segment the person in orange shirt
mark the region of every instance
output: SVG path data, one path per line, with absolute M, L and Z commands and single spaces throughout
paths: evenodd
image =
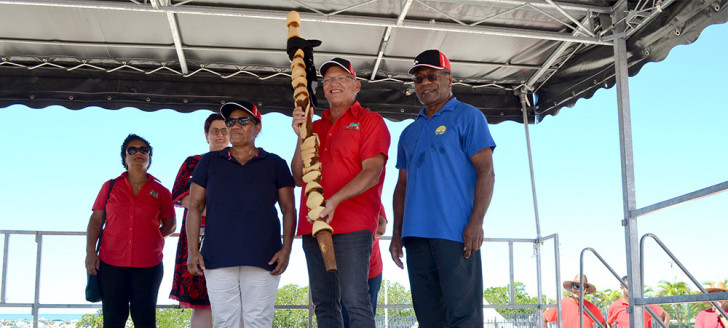
M 580 276 L 578 275 L 571 281 L 564 281 L 562 286 L 573 294 L 562 299 L 561 304 L 563 317 L 562 324 L 562 328 L 579 328 L 581 320 L 580 317 L 580 299 L 584 296 L 580 294 Z M 606 326 L 605 320 L 600 310 L 595 305 L 584 299 L 584 305 L 586 309 L 594 315 L 602 326 Z M 547 323 L 558 321 L 558 310 L 555 306 L 544 311 L 544 319 Z M 597 290 L 594 284 L 588 284 L 587 276 L 584 275 L 584 282 L 583 286 L 585 294 L 594 294 Z M 590 328 L 594 327 L 594 321 L 586 312 L 584 315 L 584 328 Z
M 724 328 L 728 327 L 728 320 L 720 315 L 719 311 L 711 304 L 711 308 L 700 312 L 696 318 L 694 328 Z M 723 282 L 713 282 L 710 287 L 705 289 L 708 293 L 723 292 L 728 292 L 728 290 Z M 716 301 L 726 311 L 728 311 L 728 301 L 722 300 L 724 301 Z
M 620 287 L 623 293 L 623 297 L 611 304 L 608 310 L 608 315 L 607 322 L 610 328 L 626 328 L 630 326 L 630 322 L 629 313 L 627 313 L 627 308 L 629 304 L 628 297 L 628 289 L 624 287 L 628 285 L 628 279 L 626 275 L 622 279 L 625 286 Z M 665 324 L 669 326 L 670 315 L 659 306 L 651 303 L 650 307 L 659 317 Z M 644 326 L 647 328 L 652 328 L 652 318 L 646 310 L 644 312 Z

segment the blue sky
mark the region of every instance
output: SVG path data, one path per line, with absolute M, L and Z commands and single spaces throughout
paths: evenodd
M 122 173 L 120 146 L 127 133 L 135 133 L 147 138 L 155 149 L 150 172 L 170 188 L 178 168 L 187 156 L 207 151 L 202 125 L 209 111 L 182 114 L 171 110 L 144 113 L 136 109 L 106 110 L 94 107 L 76 111 L 56 106 L 40 109 L 12 106 L 0 110 L 0 230 L 85 231 L 93 202 L 103 182 Z M 728 49 L 728 24 L 709 26 L 693 45 L 676 47 L 663 62 L 647 64 L 630 82 L 637 203 L 640 207 L 728 180 L 728 107 L 723 99 L 728 88 L 728 67 L 724 59 Z M 561 280 L 571 279 L 579 270 L 579 253 L 586 247 L 594 247 L 620 275 L 625 273 L 625 255 L 616 94 L 615 89 L 600 90 L 590 99 L 585 99 L 534 126 L 530 126 L 542 236 L 559 233 L 560 242 Z M 721 260 L 728 206 L 728 192 L 643 216 L 639 221 L 639 234 L 656 233 L 700 281 L 728 279 L 728 263 Z M 511 238 L 536 238 L 524 129 L 522 124 L 506 122 L 490 126 L 498 146 L 494 154 L 496 178 L 495 194 L 485 221 L 486 237 Z M 84 239 L 79 237 L 45 237 L 43 247 L 41 303 L 83 303 L 84 267 Z M 32 302 L 35 244 L 32 236 L 11 237 L 8 284 L 8 302 Z M 255 144 L 290 160 L 296 142 L 287 116 L 269 113 L 263 117 L 263 130 Z M 508 270 L 506 244 L 485 244 L 483 256 L 485 287 L 507 285 Z M 646 284 L 654 286 L 660 280 L 688 280 L 676 271 L 654 243 L 647 243 Z M 524 282 L 535 295 L 536 279 L 532 244 L 515 245 L 515 279 Z M 391 215 L 391 197 L 396 176 L 395 164 L 397 136 L 410 121 L 387 122 L 393 139 L 382 201 Z M 299 242 L 295 244 L 291 265 L 280 283 L 306 285 L 307 277 Z M 587 255 L 586 273 L 597 288 L 618 288 L 618 282 L 591 257 Z M 554 298 L 554 244 L 550 241 L 543 246 L 543 272 L 544 292 Z M 165 255 L 166 275 L 160 291 L 159 303 L 172 304 L 168 298 L 176 239 L 168 239 Z M 388 242 L 381 242 L 385 267 L 384 278 L 408 285 L 406 273 L 396 268 L 388 256 Z M 2 308 L 2 314 L 20 310 Z

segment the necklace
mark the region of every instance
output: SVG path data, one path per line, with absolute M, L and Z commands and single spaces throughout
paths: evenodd
M 253 158 L 258 155 L 258 149 L 254 147 L 255 148 L 250 149 L 245 156 L 240 156 L 240 158 L 236 158 L 236 159 L 239 163 L 244 164 L 246 163 Z

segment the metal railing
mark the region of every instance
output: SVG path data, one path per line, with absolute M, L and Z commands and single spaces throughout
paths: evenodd
M 580 279 L 583 280 L 584 270 L 583 271 L 584 261 L 584 256 L 586 252 L 590 252 L 596 256 L 597 258 L 610 272 L 620 283 L 623 287 L 627 288 L 627 286 L 622 280 L 622 279 L 604 259 L 600 256 L 598 252 L 592 248 L 586 247 L 588 248 L 583 249 L 580 255 Z M 583 298 L 580 298 L 580 328 L 584 328 L 583 325 L 584 318 L 583 314 L 585 309 L 587 314 L 591 317 L 594 322 L 597 322 L 599 327 L 605 328 L 596 318 L 589 310 L 584 307 L 584 302 Z M 649 307 L 645 308 L 645 309 L 655 321 L 663 328 L 668 328 L 667 324 L 663 322 L 657 314 Z M 583 281 L 580 281 L 580 288 L 582 294 L 583 292 Z
M 709 301 L 720 313 L 724 318 L 728 319 L 728 315 L 724 309 L 715 301 L 720 300 L 728 300 L 728 292 L 712 293 L 708 293 L 702 285 L 687 269 L 657 236 L 651 233 L 647 233 L 641 237 L 639 247 L 640 252 L 639 254 L 640 290 L 644 290 L 644 241 L 648 238 L 653 239 L 689 278 L 694 285 L 702 292 L 702 294 L 688 295 L 682 295 L 646 298 L 648 297 L 635 298 L 632 303 L 638 308 L 644 308 L 652 318 L 652 320 L 664 328 L 668 327 L 649 305 L 654 304 L 659 304 L 704 302 Z M 623 288 L 629 288 L 622 279 L 594 248 L 587 247 L 582 250 L 580 256 L 580 291 L 583 295 L 584 255 L 588 252 L 592 253 L 610 272 L 620 283 Z M 580 328 L 584 328 L 584 313 L 590 316 L 599 327 L 604 328 L 590 311 L 584 307 L 584 301 L 582 297 L 580 300 Z
M 709 301 L 719 312 L 724 318 L 728 319 L 728 315 L 724 309 L 715 301 L 720 300 L 728 300 L 728 292 L 708 293 L 702 285 L 687 269 L 657 236 L 648 232 L 640 238 L 640 273 L 643 278 L 644 272 L 644 241 L 648 238 L 653 239 L 691 281 L 701 292 L 701 294 L 689 295 L 682 295 L 658 297 L 646 298 L 638 298 L 634 300 L 635 305 L 665 304 L 672 303 L 695 302 L 702 302 Z M 644 289 L 644 285 L 639 287 Z M 646 309 L 650 308 L 647 305 Z
M 102 307 L 99 303 L 61 304 L 57 303 L 41 303 L 40 299 L 41 285 L 41 269 L 43 261 L 43 241 L 45 236 L 64 236 L 85 237 L 85 232 L 43 231 L 13 230 L 0 230 L 0 234 L 4 235 L 2 272 L 0 278 L 0 308 L 30 308 L 33 319 L 33 327 L 38 327 L 39 309 L 97 309 Z M 35 250 L 36 254 L 34 276 L 33 302 L 8 302 L 7 294 L 10 246 L 10 239 L 11 235 L 19 235 L 34 236 L 36 245 Z M 536 309 L 540 310 L 551 307 L 560 307 L 560 303 L 556 305 L 543 304 L 539 296 L 538 304 L 515 304 L 514 257 L 514 243 L 521 243 L 533 244 L 536 251 L 540 252 L 540 247 L 545 241 L 554 240 L 555 282 L 557 293 L 561 293 L 559 266 L 559 246 L 558 234 L 553 234 L 545 237 L 533 239 L 513 238 L 485 238 L 483 243 L 508 243 L 510 297 L 508 304 L 485 304 L 484 308 Z M 314 310 L 309 292 L 308 305 L 275 305 L 276 310 L 308 310 L 308 326 L 313 327 Z M 412 309 L 412 304 L 379 304 L 377 309 Z M 177 305 L 168 304 L 160 304 L 157 308 L 181 308 Z M 538 325 L 543 321 L 542 314 L 539 310 Z M 380 240 L 391 240 L 390 236 L 383 236 Z M 541 296 L 542 287 L 539 280 L 538 291 Z M 176 233 L 172 237 L 180 236 Z

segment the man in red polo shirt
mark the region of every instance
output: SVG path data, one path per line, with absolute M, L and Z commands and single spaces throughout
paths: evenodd
M 630 320 L 629 313 L 626 312 L 629 304 L 628 289 L 623 286 L 620 286 L 624 296 L 617 300 L 609 306 L 607 321 L 609 328 L 625 328 L 630 327 Z M 659 306 L 654 304 L 649 304 L 650 308 L 656 313 L 663 322 L 669 326 L 670 315 Z M 644 314 L 644 328 L 652 328 L 652 317 L 645 309 Z M 628 277 L 624 276 L 622 279 L 625 286 L 628 284 Z
M 381 115 L 361 107 L 355 97 L 361 87 L 349 60 L 334 58 L 321 66 L 324 94 L 330 106 L 312 126 L 320 141 L 319 160 L 322 166 L 320 183 L 324 189 L 325 207 L 320 216 L 326 220 L 334 230 L 332 237 L 338 271 L 334 273 L 327 272 L 316 240 L 311 236 L 312 224 L 307 218 L 308 212 L 303 184 L 297 234 L 302 236 L 303 249 L 306 255 L 311 295 L 319 328 L 343 327 L 340 299 L 347 305 L 351 327 L 375 327 L 374 318 L 368 292 L 368 271 L 374 236 L 377 229 L 384 175 L 383 171 L 390 143 L 390 135 Z M 300 137 L 292 162 L 292 172 L 297 186 L 302 186 L 302 161 L 300 151 Z M 293 129 L 297 135 L 305 119 L 303 110 L 299 107 L 293 111 Z

